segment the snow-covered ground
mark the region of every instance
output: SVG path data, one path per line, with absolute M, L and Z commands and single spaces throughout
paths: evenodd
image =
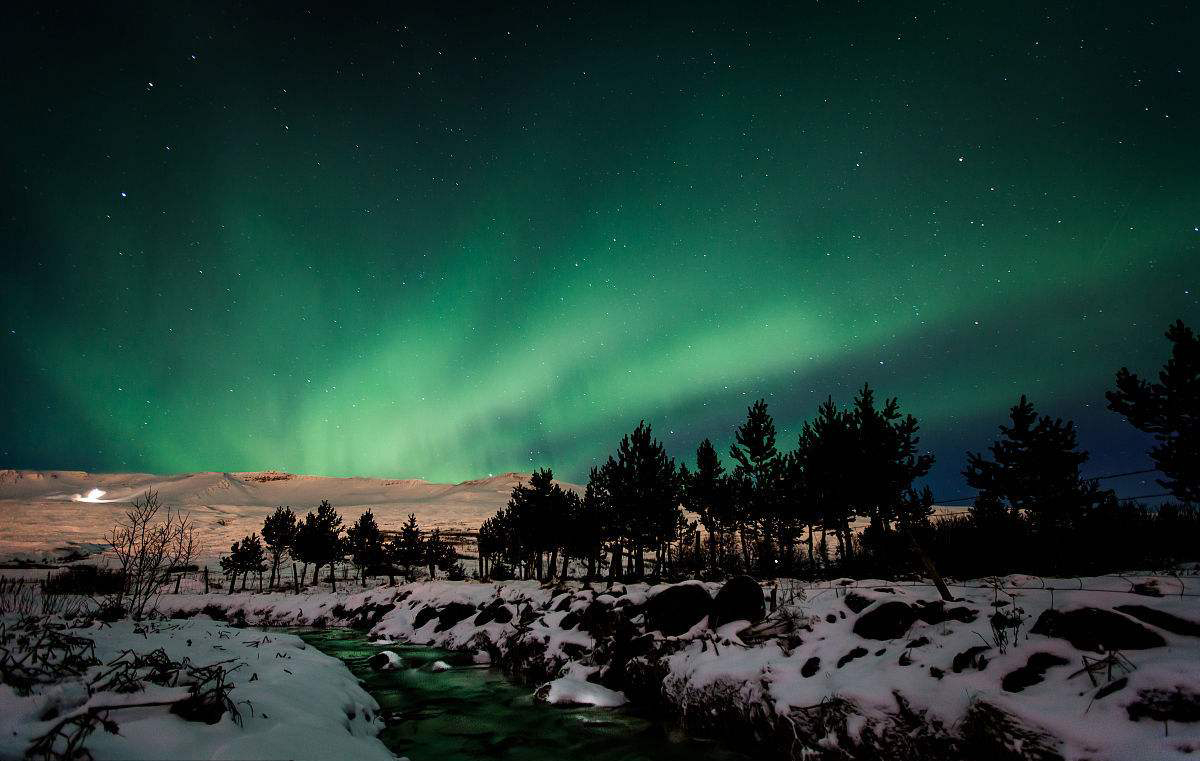
M 115 723 L 107 729 L 100 724 L 82 742 L 94 759 L 347 759 L 394 759 L 376 735 L 383 728 L 376 701 L 364 691 L 342 662 L 320 653 L 293 635 L 236 628 L 201 617 L 189 620 L 136 623 L 129 621 L 64 629 L 62 634 L 94 641 L 94 662 L 79 675 L 33 685 L 25 695 L 0 679 L 0 759 L 22 759 L 33 742 L 65 721 L 64 732 L 55 749 L 60 752 L 75 727 L 69 720 L 91 714 Z M 159 685 L 144 679 L 140 691 L 125 691 L 108 676 L 127 650 L 144 656 L 160 648 L 170 661 L 204 667 L 222 662 L 234 687 L 228 694 L 240 716 L 224 711 L 212 725 L 200 718 L 185 719 L 165 706 L 123 707 L 132 704 L 161 703 L 188 697 L 187 674 Z M 0 656 L 22 657 L 29 651 L 12 638 L 0 643 Z M 20 626 L 13 615 L 0 620 L 10 634 Z
M 364 511 L 371 508 L 382 528 L 397 530 L 411 512 L 424 529 L 472 532 L 506 503 L 515 484 L 529 479 L 527 474 L 510 473 L 454 484 L 438 484 L 415 479 L 329 478 L 273 472 L 245 473 L 196 473 L 166 476 L 134 473 L 95 474 L 78 471 L 38 471 L 0 470 L 0 561 L 18 559 L 41 561 L 72 555 L 91 555 L 104 551 L 104 536 L 132 502 L 150 488 L 158 492 L 161 503 L 189 513 L 199 528 L 200 562 L 212 564 L 236 539 L 261 530 L 263 520 L 276 506 L 287 505 L 301 516 L 324 500 L 330 500 L 348 525 Z M 564 488 L 583 489 L 564 482 Z
M 1018 576 L 953 585 L 954 602 L 941 604 L 931 586 L 867 580 L 781 585 L 779 610 L 754 626 L 737 620 L 710 631 L 705 608 L 683 612 L 687 630 L 675 637 L 645 632 L 652 599 L 679 587 L 633 585 L 541 588 L 531 581 L 496 584 L 432 582 L 340 594 L 166 596 L 163 608 L 187 615 L 213 603 L 252 623 L 359 624 L 379 640 L 427 644 L 472 651 L 481 660 L 494 660 L 541 684 L 542 699 L 609 705 L 653 695 L 694 728 L 740 724 L 778 750 L 782 733 L 811 748 L 839 748 L 864 757 L 899 736 L 957 749 L 992 740 L 1023 749 L 1017 757 L 1113 760 L 1193 758 L 1200 741 L 1200 577 L 1173 575 L 1055 579 Z M 688 582 L 714 596 L 722 585 Z M 989 620 L 996 612 L 1008 617 L 996 628 Z

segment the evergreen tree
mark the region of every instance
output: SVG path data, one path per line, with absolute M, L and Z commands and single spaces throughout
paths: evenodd
M 264 520 L 262 531 L 262 538 L 270 554 L 270 567 L 271 573 L 268 587 L 273 589 L 278 574 L 278 570 L 283 554 L 291 549 L 294 543 L 297 529 L 297 520 L 295 515 L 289 507 L 277 507 L 275 511 Z
M 865 385 L 855 399 L 853 417 L 857 435 L 857 460 L 860 476 L 855 482 L 857 486 L 855 504 L 857 511 L 869 516 L 874 527 L 883 534 L 889 531 L 916 479 L 927 475 L 934 461 L 933 455 L 919 453 L 918 421 L 911 415 L 901 415 L 897 398 L 886 399 L 882 408 L 876 408 L 873 390 Z
M 254 533 L 232 544 L 229 555 L 220 558 L 219 563 L 222 569 L 230 578 L 229 594 L 233 593 L 237 577 L 241 575 L 242 581 L 241 590 L 245 591 L 248 578 L 253 574 L 259 574 L 261 592 L 261 574 L 267 570 L 266 557 L 261 539 Z
M 1158 383 L 1144 380 L 1123 366 L 1116 375 L 1116 390 L 1107 392 L 1108 407 L 1124 417 L 1139 430 L 1151 434 L 1156 442 L 1150 453 L 1157 467 L 1167 478 L 1157 482 L 1183 502 L 1200 502 L 1200 339 L 1180 320 L 1168 328 L 1166 336 L 1171 343 L 1171 355 L 1158 375 Z
M 436 577 L 436 573 L 438 569 L 446 571 L 457 561 L 457 553 L 453 545 L 441 539 L 440 530 L 435 528 L 424 544 L 425 563 L 428 567 L 431 579 Z
M 611 510 L 611 520 L 632 553 L 634 572 L 639 578 L 645 575 L 645 550 L 656 549 L 661 558 L 667 544 L 675 535 L 683 490 L 678 468 L 659 441 L 653 438 L 651 427 L 642 420 L 633 432 L 624 436 L 619 444 L 616 459 L 610 456 L 600 471 L 594 488 L 603 490 L 602 498 Z M 619 562 L 619 545 L 613 560 Z
M 706 438 L 698 446 L 696 454 L 696 471 L 690 473 L 681 467 L 682 476 L 685 486 L 685 506 L 698 516 L 708 534 L 709 544 L 708 565 L 715 570 L 719 568 L 719 559 L 725 534 L 734 530 L 736 526 L 735 504 L 729 478 L 711 441 Z
M 735 431 L 735 443 L 731 445 L 730 456 L 737 463 L 731 476 L 742 508 L 742 542 L 745 559 L 749 560 L 745 533 L 747 526 L 754 522 L 761 531 L 760 552 L 765 554 L 759 559 L 765 570 L 773 574 L 775 562 L 773 542 L 777 542 L 781 553 L 790 552 L 792 537 L 781 510 L 785 493 L 785 461 L 776 446 L 776 430 L 764 399 L 760 399 L 748 408 L 746 421 Z
M 382 533 L 371 510 L 366 510 L 346 532 L 346 548 L 358 575 L 364 584 L 370 571 L 380 565 L 384 558 Z
M 1010 411 L 1011 425 L 1000 425 L 1001 436 L 989 448 L 991 460 L 980 454 L 968 452 L 968 464 L 963 473 L 969 485 L 980 491 L 979 498 L 990 511 L 1002 510 L 1012 517 L 1027 513 L 1035 518 L 1042 527 L 1069 526 L 1077 522 L 1085 510 L 1104 496 L 1093 483 L 1081 478 L 1078 467 L 1089 458 L 1086 452 L 1078 450 L 1075 426 L 1072 422 L 1038 415 L 1032 403 L 1023 395 Z
M 293 554 L 304 563 L 306 568 L 310 562 L 314 565 L 313 584 L 319 583 L 319 569 L 327 564 L 330 568 L 331 587 L 336 591 L 336 582 L 333 566 L 343 556 L 342 527 L 342 519 L 328 501 L 321 501 L 316 513 L 309 512 L 297 529 Z
M 822 533 L 820 556 L 824 557 L 827 544 L 824 532 L 832 531 L 839 541 L 842 554 L 853 552 L 850 524 L 854 517 L 855 484 L 859 474 L 856 467 L 858 436 L 853 414 L 839 409 L 830 397 L 818 407 L 816 418 L 804 423 L 798 438 L 797 448 L 792 456 L 792 480 L 794 490 L 801 491 L 811 511 L 809 519 L 819 522 Z
M 414 514 L 410 513 L 409 517 L 402 527 L 399 536 L 394 540 L 392 555 L 395 563 L 404 568 L 405 576 L 409 581 L 414 577 L 413 569 L 422 565 L 424 561 L 424 552 L 422 535 Z

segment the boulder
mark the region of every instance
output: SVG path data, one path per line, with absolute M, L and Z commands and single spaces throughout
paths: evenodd
M 383 650 L 376 653 L 369 658 L 367 662 L 368 666 L 376 671 L 383 671 L 394 670 L 403 666 L 403 659 L 393 651 Z
M 868 651 L 864 648 L 860 647 L 856 647 L 851 650 L 840 658 L 837 662 L 837 668 L 842 668 L 848 663 L 856 659 L 866 655 Z
M 805 678 L 809 678 L 816 674 L 820 667 L 820 661 L 819 657 L 814 656 L 807 659 L 801 669 L 801 675 Z
M 645 605 L 646 630 L 658 630 L 669 637 L 685 633 L 699 622 L 708 614 L 713 602 L 711 595 L 703 585 L 692 583 L 684 583 L 668 587 L 649 599 Z
M 1099 652 L 1115 650 L 1145 649 L 1164 646 L 1166 643 L 1162 636 L 1124 615 L 1108 610 L 1086 607 L 1066 611 L 1046 610 L 1039 617 L 1030 631 L 1036 634 L 1067 640 L 1077 649 Z
M 1157 609 L 1141 605 L 1120 605 L 1115 607 L 1116 610 L 1146 623 L 1175 634 L 1196 637 L 1200 637 L 1200 623 L 1179 617 Z
M 853 632 L 864 639 L 889 640 L 901 637 L 907 632 L 917 618 L 916 613 L 911 606 L 903 602 L 894 600 L 880 603 L 862 613 L 854 623 Z
M 843 602 L 847 608 L 856 614 L 860 613 L 872 604 L 873 600 L 854 592 L 850 592 L 845 595 Z
M 710 614 L 710 627 L 715 628 L 732 621 L 745 620 L 753 624 L 763 619 L 766 611 L 764 596 L 762 589 L 754 579 L 744 574 L 732 578 L 719 590 L 713 601 Z
M 438 614 L 438 623 L 434 630 L 436 632 L 441 632 L 451 628 L 460 622 L 473 615 L 477 611 L 474 607 L 468 604 L 456 602 L 452 602 L 444 606 Z
M 1019 692 L 1028 687 L 1042 682 L 1045 672 L 1050 668 L 1057 666 L 1068 665 L 1069 661 L 1051 653 L 1039 652 L 1031 655 L 1028 659 L 1026 665 L 1018 668 L 1005 675 L 1001 683 L 1002 689 L 1009 692 Z
M 413 624 L 413 629 L 419 629 L 438 617 L 438 613 L 437 609 L 431 606 L 426 606 L 419 611 L 414 619 Z

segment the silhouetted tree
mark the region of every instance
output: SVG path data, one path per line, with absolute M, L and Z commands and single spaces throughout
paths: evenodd
M 698 446 L 696 454 L 696 468 L 693 473 L 681 468 L 685 487 L 685 506 L 699 516 L 700 521 L 708 533 L 709 552 L 708 565 L 715 570 L 719 568 L 719 560 L 725 535 L 736 530 L 737 522 L 736 506 L 730 480 L 711 441 L 706 438 Z
M 345 543 L 351 562 L 364 584 L 370 571 L 383 563 L 384 557 L 382 533 L 370 509 L 359 515 L 358 520 L 347 530 Z
M 1200 502 L 1200 340 L 1180 319 L 1168 329 L 1166 336 L 1171 343 L 1171 355 L 1159 373 L 1157 382 L 1146 381 L 1123 366 L 1116 375 L 1116 390 L 1106 393 L 1109 408 L 1123 416 L 1138 429 L 1152 435 L 1157 443 L 1150 452 L 1157 467 L 1167 478 L 1157 482 L 1183 502 Z
M 219 563 L 223 571 L 230 576 L 230 585 L 229 594 L 233 593 L 237 577 L 241 575 L 242 581 L 241 590 L 245 591 L 248 578 L 251 574 L 259 573 L 261 591 L 261 575 L 267 568 L 266 557 L 261 539 L 256 534 L 252 534 L 232 544 L 229 555 L 220 558 Z
M 730 456 L 737 463 L 731 475 L 731 481 L 736 491 L 741 510 L 742 545 L 745 561 L 749 562 L 746 532 L 751 525 L 756 526 L 761 536 L 760 552 L 764 555 L 759 559 L 764 571 L 773 573 L 776 556 L 771 542 L 776 541 L 781 555 L 791 543 L 789 527 L 780 512 L 784 495 L 785 461 L 776 446 L 776 430 L 764 399 L 760 399 L 748 408 L 746 421 L 735 431 L 735 443 L 731 445 Z
M 457 553 L 453 545 L 441 538 L 440 530 L 435 527 L 424 544 L 424 562 L 428 566 L 431 579 L 436 577 L 436 570 L 448 571 L 457 559 Z
M 682 483 L 678 469 L 673 459 L 668 457 L 661 443 L 653 438 L 651 427 L 642 420 L 633 432 L 624 436 L 619 444 L 616 458 L 610 456 L 604 465 L 596 471 L 594 483 L 590 481 L 595 499 L 600 500 L 609 512 L 610 531 L 620 537 L 614 544 L 614 567 L 620 563 L 620 547 L 623 542 L 631 552 L 635 573 L 639 578 L 645 575 L 644 550 L 655 549 L 661 559 L 666 545 L 675 535 L 682 496 Z
M 1103 495 L 1093 482 L 1080 478 L 1079 466 L 1089 458 L 1086 452 L 1078 450 L 1075 426 L 1072 422 L 1038 415 L 1032 403 L 1023 395 L 1010 411 L 1011 425 L 1000 425 L 1001 436 L 989 447 L 991 460 L 980 454 L 968 452 L 968 464 L 963 473 L 969 485 L 980 491 L 979 498 L 991 513 L 1001 510 L 1014 517 L 1028 511 L 1042 527 L 1069 526 L 1078 521 L 1085 509 L 1095 504 Z
M 413 569 L 422 565 L 424 561 L 424 553 L 422 533 L 418 525 L 414 514 L 410 513 L 409 517 L 402 527 L 399 535 L 393 541 L 390 552 L 393 562 L 404 568 L 406 578 L 410 580 L 413 578 Z
M 289 507 L 277 507 L 275 511 L 264 520 L 262 531 L 262 538 L 269 552 L 271 573 L 268 588 L 273 588 L 278 574 L 278 570 L 283 554 L 291 549 L 294 543 L 297 529 L 297 520 L 295 515 Z
M 309 512 L 298 526 L 293 554 L 304 563 L 306 568 L 310 562 L 314 565 L 313 584 L 319 584 L 319 571 L 322 566 L 330 566 L 331 588 L 336 589 L 336 581 L 332 566 L 343 556 L 342 527 L 342 519 L 328 501 L 322 501 L 315 513 Z

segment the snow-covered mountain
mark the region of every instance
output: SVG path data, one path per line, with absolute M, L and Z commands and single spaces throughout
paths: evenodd
M 98 549 L 105 533 L 131 502 L 150 489 L 157 491 L 161 502 L 189 513 L 199 526 L 204 556 L 215 557 L 241 536 L 260 530 L 263 518 L 278 505 L 288 505 L 301 516 L 327 498 L 339 511 L 348 525 L 364 510 L 371 509 L 384 529 L 397 529 L 409 513 L 414 513 L 423 528 L 447 531 L 473 531 L 507 501 L 514 485 L 529 478 L 528 474 L 512 472 L 454 484 L 442 484 L 416 479 L 332 478 L 271 471 L 241 473 L 205 472 L 170 475 L 138 473 L 101 474 L 78 471 L 0 470 L 0 558 L 22 557 L 32 559 L 72 553 L 89 554 Z M 582 487 L 564 482 L 563 487 L 583 491 Z

